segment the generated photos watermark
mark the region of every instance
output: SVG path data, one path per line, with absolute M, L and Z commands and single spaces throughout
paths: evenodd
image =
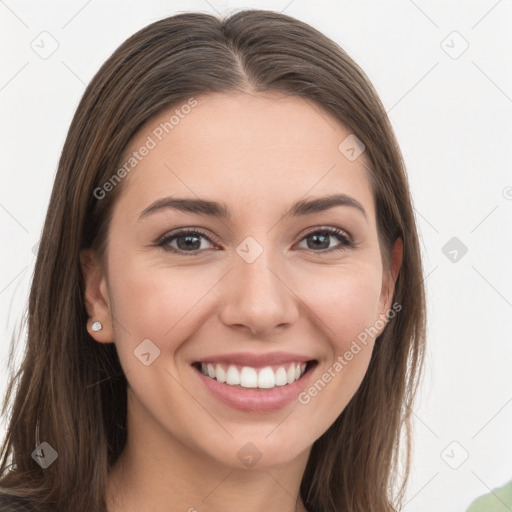
M 168 134 L 187 116 L 198 103 L 196 99 L 192 97 L 184 104 L 174 110 L 173 114 L 169 117 L 168 121 L 162 122 L 152 130 L 151 135 L 147 136 L 145 143 L 136 150 L 132 154 L 102 186 L 95 188 L 93 194 L 96 199 L 100 200 L 105 198 L 106 194 L 114 189 L 116 185 L 132 171 L 158 144 Z
M 357 339 L 353 340 L 350 349 L 346 350 L 343 355 L 339 355 L 336 361 L 323 373 L 319 379 L 306 390 L 299 394 L 297 399 L 301 404 L 305 405 L 309 403 L 313 397 L 317 396 L 319 392 L 323 390 L 328 383 L 337 376 L 362 349 L 361 345 L 366 346 L 369 340 L 375 338 L 379 331 L 386 325 L 387 321 L 395 317 L 397 313 L 402 310 L 402 305 L 398 303 L 394 303 L 390 309 L 385 314 L 381 314 L 379 319 L 370 327 L 366 327 L 363 331 L 358 334 Z

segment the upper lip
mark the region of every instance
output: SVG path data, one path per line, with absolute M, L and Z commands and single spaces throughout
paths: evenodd
M 261 366 L 274 365 L 291 362 L 305 362 L 313 360 L 313 358 L 296 354 L 284 352 L 275 352 L 263 354 L 240 352 L 241 353 L 222 354 L 198 359 L 194 362 L 211 363 L 222 363 L 245 366 L 257 367 Z

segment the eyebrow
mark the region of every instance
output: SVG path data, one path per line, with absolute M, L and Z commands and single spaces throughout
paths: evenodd
M 139 220 L 158 212 L 170 209 L 201 215 L 217 217 L 227 219 L 232 219 L 232 215 L 228 206 L 224 203 L 201 199 L 166 197 L 154 202 L 142 211 L 139 217 Z M 309 215 L 325 211 L 338 206 L 346 206 L 354 208 L 360 211 L 367 219 L 367 214 L 361 203 L 352 197 L 345 194 L 334 194 L 326 196 L 307 200 L 308 199 L 299 200 L 293 203 L 289 210 L 284 213 L 284 217 L 296 217 Z

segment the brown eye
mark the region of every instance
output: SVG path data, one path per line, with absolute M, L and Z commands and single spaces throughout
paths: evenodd
M 205 234 L 203 232 L 196 229 L 189 229 L 187 230 L 182 230 L 172 234 L 166 235 L 159 241 L 157 245 L 162 247 L 166 250 L 180 254 L 197 255 L 206 248 L 201 248 L 201 239 L 204 239 L 213 244 L 212 240 Z M 170 244 L 176 241 L 176 247 Z
M 158 241 L 157 245 L 162 247 L 166 250 L 178 254 L 185 254 L 195 256 L 210 248 L 201 247 L 201 238 L 214 245 L 213 239 L 204 232 L 196 228 L 192 228 L 165 235 Z M 330 227 L 323 227 L 307 234 L 301 241 L 305 239 L 307 246 L 305 248 L 307 252 L 316 253 L 332 252 L 354 247 L 354 245 L 348 234 L 338 228 Z M 331 242 L 335 237 L 340 242 L 331 247 Z M 177 245 L 170 245 L 175 243 Z
M 308 252 L 331 252 L 353 247 L 353 244 L 349 236 L 343 231 L 337 228 L 330 227 L 328 228 L 322 228 L 311 232 L 305 236 L 302 240 L 306 240 Z M 333 246 L 330 245 L 332 238 L 337 238 L 340 242 Z

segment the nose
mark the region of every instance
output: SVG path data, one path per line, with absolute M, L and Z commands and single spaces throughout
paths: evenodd
M 250 263 L 237 255 L 234 260 L 234 267 L 229 273 L 227 282 L 224 291 L 225 295 L 220 315 L 222 322 L 229 327 L 249 331 L 256 336 L 263 337 L 271 335 L 277 327 L 283 328 L 292 325 L 299 316 L 299 307 L 300 301 L 293 289 L 293 283 L 290 283 L 277 260 L 270 255 L 271 251 L 265 248 L 255 260 Z

